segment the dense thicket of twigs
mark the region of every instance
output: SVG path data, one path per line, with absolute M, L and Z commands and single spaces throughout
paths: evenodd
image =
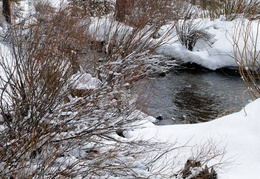
M 260 96 L 260 65 L 259 36 L 260 24 L 259 20 L 254 22 L 245 20 L 245 21 L 239 22 L 234 30 L 233 38 L 232 38 L 234 53 L 234 58 L 236 61 L 238 65 L 240 74 L 247 89 L 248 90 L 244 92 L 249 92 L 249 93 L 253 99 L 259 98 Z M 256 30 L 258 31 L 252 31 L 252 30 L 253 25 Z
M 141 141 L 133 142 L 123 139 L 123 131 L 130 130 L 138 120 L 138 115 L 131 115 L 135 109 L 133 101 L 128 92 L 129 86 L 142 73 L 142 62 L 136 60 L 142 53 L 146 54 L 158 45 L 150 42 L 153 32 L 149 30 L 133 31 L 131 35 L 116 22 L 109 19 L 105 21 L 110 24 L 109 29 L 100 29 L 101 19 L 96 25 L 92 25 L 88 15 L 84 16 L 85 20 L 82 20 L 82 16 L 76 16 L 72 13 L 73 9 L 69 8 L 55 10 L 47 4 L 36 4 L 36 13 L 29 19 L 13 25 L 8 32 L 7 46 L 0 59 L 1 75 L 1 93 L 0 100 L 1 104 L 0 159 L 0 178 L 66 178 L 108 176 L 120 177 L 125 176 L 142 176 L 149 166 L 145 158 L 144 148 L 150 144 Z M 97 82 L 92 88 L 80 88 L 78 84 L 89 74 L 96 75 Z M 99 39 L 94 35 L 99 33 L 99 30 L 106 30 L 105 34 L 110 34 L 107 39 Z M 154 151 L 161 147 L 151 147 L 145 152 Z M 111 34 L 111 28 L 116 29 L 115 33 Z M 136 163 L 135 160 L 143 161 L 145 163 Z

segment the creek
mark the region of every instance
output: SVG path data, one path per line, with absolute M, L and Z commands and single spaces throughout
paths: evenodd
M 172 70 L 163 77 L 155 76 L 157 77 L 149 77 L 141 80 L 135 88 L 134 91 L 138 93 L 137 107 L 144 112 L 159 119 L 156 124 L 161 125 L 181 124 L 205 122 L 216 118 L 223 113 L 227 114 L 231 112 L 239 111 L 245 105 L 250 102 L 250 97 L 248 93 L 243 93 L 246 89 L 241 78 L 237 72 L 233 70 L 226 70 L 224 69 L 215 71 L 211 71 L 199 68 L 186 68 L 182 69 Z

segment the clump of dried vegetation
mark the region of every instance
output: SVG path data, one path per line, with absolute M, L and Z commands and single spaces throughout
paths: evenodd
M 176 31 L 180 41 L 188 50 L 192 51 L 198 41 L 198 40 L 202 40 L 206 43 L 210 38 L 210 35 L 202 29 L 204 28 L 199 26 L 201 25 L 198 23 L 196 23 L 192 20 L 185 19 L 179 21 L 176 26 Z
M 233 34 L 232 41 L 233 42 L 234 58 L 236 61 L 238 65 L 240 74 L 246 87 L 247 87 L 247 90 L 253 99 L 259 98 L 260 96 L 260 82 L 259 84 L 260 76 L 260 61 L 259 40 L 260 36 L 259 32 L 260 28 L 260 22 L 258 21 L 249 21 L 245 20 L 238 23 L 237 24 Z M 256 31 L 251 30 L 256 28 Z
M 204 13 L 204 17 L 209 17 L 212 19 L 220 18 L 222 16 L 226 18 L 226 20 L 233 20 L 238 17 L 242 16 L 250 19 L 255 18 L 258 13 L 259 13 L 260 3 L 258 0 L 249 0 L 251 1 L 245 0 L 211 0 L 209 1 L 199 0 L 194 3 L 202 9 L 205 10 Z

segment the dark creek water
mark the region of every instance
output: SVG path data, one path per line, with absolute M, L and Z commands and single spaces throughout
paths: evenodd
M 150 115 L 155 117 L 159 117 L 160 121 L 158 120 L 158 125 L 205 122 L 214 119 L 222 113 L 233 108 L 242 107 L 249 102 L 250 98 L 248 93 L 243 98 L 243 93 L 246 89 L 241 79 L 238 74 L 227 74 L 227 72 L 219 71 L 188 70 L 187 70 L 177 70 L 168 74 L 164 77 L 155 77 L 142 80 L 135 89 L 135 93 L 139 94 L 138 103 L 138 108 Z M 231 110 L 231 112 L 239 111 L 241 109 L 234 109 L 236 110 Z

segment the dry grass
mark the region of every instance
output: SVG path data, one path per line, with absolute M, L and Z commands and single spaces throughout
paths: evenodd
M 243 80 L 248 92 L 250 92 L 252 98 L 258 98 L 260 95 L 260 82 L 259 84 L 260 76 L 260 66 L 259 59 L 260 61 L 259 40 L 260 21 L 242 21 L 241 23 L 237 24 L 237 25 L 234 32 L 233 39 L 233 43 L 234 57 L 238 65 L 240 74 L 241 74 Z M 252 31 L 252 28 L 253 24 L 256 31 Z
M 175 27 L 177 35 L 181 44 L 187 48 L 188 50 L 192 51 L 198 40 L 202 40 L 206 43 L 211 38 L 208 33 L 204 30 L 203 31 L 203 27 L 200 22 L 195 20 L 200 16 L 197 9 L 190 5 L 191 4 L 185 4 L 185 2 L 181 12 L 182 16 L 180 16 L 178 22 L 177 22 Z
M 193 20 L 189 20 L 185 19 L 186 20 L 181 20 L 177 23 L 176 27 L 176 31 L 180 41 L 188 50 L 192 51 L 198 40 L 204 40 L 205 42 L 206 43 L 210 38 L 209 34 L 203 30 L 199 23 L 195 23 Z
M 230 21 L 235 19 L 238 17 L 242 16 L 250 19 L 255 18 L 258 13 L 259 15 L 260 2 L 257 0 L 249 0 L 251 1 L 245 0 L 212 0 L 210 1 L 198 0 L 196 4 L 204 10 L 206 10 L 204 16 L 208 16 L 212 19 L 220 18 L 222 16 L 226 18 L 226 20 L 230 20 Z

